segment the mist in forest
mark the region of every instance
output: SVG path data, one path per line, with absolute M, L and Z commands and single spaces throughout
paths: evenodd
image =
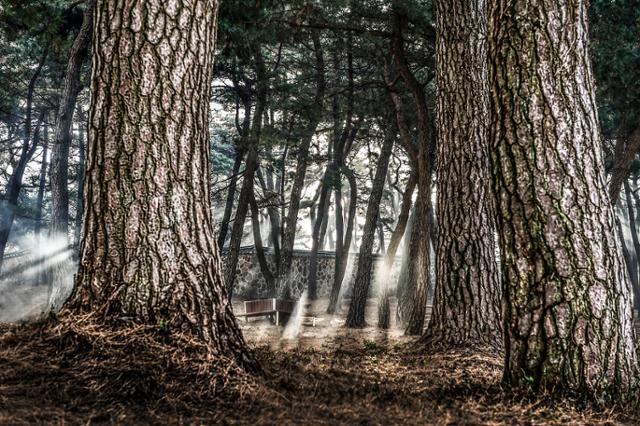
M 77 265 L 74 259 L 74 248 L 70 246 L 65 238 L 55 238 L 24 236 L 15 244 L 23 249 L 20 256 L 5 259 L 2 273 L 0 277 L 0 322 L 19 322 L 33 319 L 52 310 L 58 309 L 70 294 L 73 286 L 73 278 L 76 271 Z M 56 280 L 49 279 L 55 272 Z
M 281 338 L 287 340 L 296 339 L 299 335 L 303 319 L 305 315 L 307 302 L 308 302 L 307 291 L 305 290 L 302 294 L 298 300 L 290 317 L 283 331 Z

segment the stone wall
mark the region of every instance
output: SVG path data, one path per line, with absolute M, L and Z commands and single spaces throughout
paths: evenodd
M 241 299 L 251 299 L 269 296 L 266 285 L 253 247 L 242 247 L 238 262 L 236 279 L 233 296 Z M 298 298 L 307 287 L 307 279 L 310 255 L 310 251 L 295 250 L 293 255 L 291 273 L 289 279 L 292 296 Z M 322 252 L 318 252 L 318 268 L 317 289 L 319 297 L 328 297 L 331 291 L 334 277 L 335 257 L 334 252 Z M 342 289 L 346 295 L 350 292 L 357 268 L 357 254 L 352 254 L 345 274 L 346 280 L 346 286 Z M 275 271 L 273 251 L 266 250 L 266 256 L 271 268 Z M 392 281 L 396 281 L 399 271 L 399 259 L 397 259 L 392 270 Z M 374 267 L 383 258 L 379 255 L 374 255 Z M 372 279 L 372 291 L 374 286 Z

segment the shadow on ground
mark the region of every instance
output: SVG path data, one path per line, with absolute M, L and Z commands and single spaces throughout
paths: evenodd
M 64 316 L 44 323 L 25 326 L 0 326 L 0 424 L 177 424 L 420 424 L 640 424 L 640 417 L 622 409 L 600 411 L 568 401 L 545 397 L 531 399 L 500 387 L 500 359 L 495 355 L 470 352 L 454 352 L 437 355 L 426 355 L 410 350 L 411 342 L 392 333 L 374 333 L 369 330 L 346 330 L 338 325 L 324 339 L 306 340 L 309 345 L 290 343 L 279 349 L 281 342 L 262 339 L 254 350 L 265 369 L 264 376 L 251 376 L 241 371 L 229 360 L 209 354 L 206 348 L 186 334 L 124 321 L 97 325 L 90 318 Z M 263 323 L 266 335 L 278 336 L 276 327 Z M 304 329 L 302 334 L 315 332 Z M 242 327 L 258 326 L 250 323 Z

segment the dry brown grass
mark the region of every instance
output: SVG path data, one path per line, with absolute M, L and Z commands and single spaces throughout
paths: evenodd
M 340 333 L 318 348 L 276 350 L 263 346 L 256 348 L 256 354 L 265 368 L 265 376 L 250 377 L 228 360 L 211 356 L 202 345 L 188 336 L 127 322 L 97 324 L 89 318 L 68 316 L 37 325 L 0 327 L 0 424 L 87 424 L 102 423 L 135 424 L 277 424 L 629 424 L 640 424 L 640 415 L 618 408 L 598 411 L 565 399 L 560 400 L 547 396 L 533 398 L 514 394 L 500 385 L 500 359 L 487 354 L 456 351 L 438 355 L 424 355 L 408 352 L 392 339 L 382 343 L 365 339 L 357 333 Z

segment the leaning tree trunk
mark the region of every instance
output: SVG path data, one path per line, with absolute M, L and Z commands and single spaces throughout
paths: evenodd
M 413 222 L 414 224 L 417 209 L 414 203 L 411 209 L 407 222 L 404 239 L 403 248 L 401 255 L 401 260 L 396 287 L 396 297 L 397 301 L 396 312 L 396 322 L 399 324 L 405 324 L 409 314 L 410 302 L 408 295 L 411 286 L 407 283 L 410 258 L 411 240 L 413 237 Z
M 241 165 L 243 161 L 247 139 L 249 134 L 251 119 L 251 103 L 249 98 L 243 99 L 244 107 L 244 114 L 243 123 L 240 130 L 241 134 L 239 139 L 235 147 L 235 153 L 234 164 L 230 178 L 223 216 L 218 234 L 217 241 L 219 249 L 222 250 L 225 243 L 233 210 L 235 199 L 237 183 L 239 178 Z
M 505 341 L 505 380 L 512 385 L 536 389 L 561 389 L 600 398 L 624 398 L 634 382 L 637 369 L 631 314 L 631 294 L 615 232 L 614 213 L 607 193 L 591 67 L 589 61 L 586 1 L 496 0 L 489 3 L 489 54 L 491 93 L 491 160 L 503 274 Z
M 353 289 L 353 293 L 347 316 L 346 327 L 365 327 L 365 309 L 370 286 L 373 269 L 373 247 L 380 213 L 380 209 L 388 167 L 397 132 L 395 124 L 395 111 L 392 110 L 388 121 L 383 144 L 380 153 L 372 185 L 372 190 L 369 196 L 366 213 L 362 239 L 358 256 L 358 265 Z
M 256 366 L 238 327 L 223 283 L 222 266 L 213 232 L 208 185 L 209 161 L 209 96 L 213 65 L 217 1 L 178 0 L 170 2 L 155 0 L 127 4 L 116 0 L 98 0 L 96 5 L 88 144 L 85 183 L 85 216 L 79 269 L 75 289 L 67 306 L 74 311 L 91 313 L 99 318 L 126 316 L 151 324 L 163 323 L 192 333 L 206 343 L 214 353 L 233 357 L 248 368 Z
M 409 252 L 410 258 L 407 273 L 407 286 L 404 297 L 409 300 L 404 302 L 406 315 L 404 324 L 406 335 L 420 335 L 423 331 L 428 299 L 428 289 L 431 278 L 431 261 L 430 257 L 431 247 L 431 242 L 429 234 L 431 223 L 430 217 L 432 208 L 430 199 L 431 195 L 430 185 L 426 191 L 424 183 L 418 186 L 418 196 L 416 202 L 416 212 L 409 244 Z
M 415 162 L 418 179 L 417 185 L 418 191 L 416 203 L 416 215 L 411 236 L 410 249 L 411 261 L 408 266 L 407 281 L 411 289 L 404 294 L 411 301 L 406 320 L 405 333 L 409 335 L 418 335 L 422 333 L 426 313 L 427 295 L 430 277 L 430 268 L 431 236 L 433 232 L 431 190 L 432 174 L 434 167 L 431 153 L 434 142 L 434 133 L 431 124 L 431 113 L 429 109 L 424 89 L 411 70 L 404 53 L 402 32 L 408 18 L 397 8 L 393 15 L 394 29 L 391 41 L 391 51 L 399 74 L 409 89 L 414 99 L 416 109 L 418 134 L 420 142 Z
M 501 347 L 500 314 L 500 287 L 495 252 L 495 223 L 493 218 L 490 180 L 488 135 L 489 125 L 489 96 L 487 75 L 486 16 L 486 0 L 437 0 L 435 4 L 437 24 L 436 59 L 437 68 L 436 107 L 438 133 L 437 202 L 438 233 L 436 247 L 436 267 L 435 290 L 432 315 L 423 342 L 430 345 L 463 346 L 473 345 Z
M 340 295 L 349 259 L 352 242 L 355 238 L 354 236 L 355 224 L 355 219 L 357 207 L 357 198 L 358 194 L 356 176 L 352 173 L 348 173 L 347 178 L 349 182 L 350 192 L 347 227 L 342 245 L 342 256 L 335 256 L 334 281 L 331 289 L 327 312 L 329 314 L 334 314 L 339 307 Z
M 69 224 L 69 194 L 68 185 L 69 153 L 71 142 L 71 133 L 73 118 L 77 97 L 82 88 L 80 80 L 81 67 L 91 42 L 93 15 L 95 1 L 91 0 L 86 3 L 82 25 L 70 51 L 61 97 L 54 130 L 54 137 L 52 145 L 50 178 L 51 194 L 51 210 L 50 233 L 53 237 L 68 238 Z M 58 274 L 54 271 L 52 279 L 56 280 Z
M 226 284 L 229 296 L 231 297 L 237 272 L 237 267 L 241 245 L 244 234 L 244 226 L 253 192 L 254 178 L 258 167 L 260 139 L 261 135 L 263 114 L 266 102 L 267 92 L 266 70 L 260 46 L 256 46 L 255 56 L 256 60 L 256 77 L 258 84 L 254 116 L 249 137 L 243 182 L 240 192 L 230 239 L 229 248 L 226 260 Z
M 4 200 L 0 200 L 0 234 L 0 272 L 2 268 L 5 252 L 15 217 L 15 212 L 22 187 L 22 179 L 28 163 L 33 156 L 37 147 L 37 143 L 32 141 L 32 124 L 33 102 L 36 83 L 42 71 L 48 52 L 48 47 L 43 51 L 38 64 L 29 82 L 27 91 L 23 138 L 22 145 L 16 166 L 14 167 L 6 185 Z M 42 119 L 39 119 L 36 128 L 40 126 Z
M 414 172 L 410 176 L 403 194 L 398 221 L 392 233 L 387 251 L 384 258 L 384 265 L 381 271 L 384 275 L 380 279 L 381 287 L 378 300 L 378 327 L 382 329 L 388 329 L 390 325 L 390 284 L 397 251 L 406 229 L 408 225 L 413 193 L 416 185 L 416 178 Z
M 309 108 L 309 122 L 303 132 L 302 140 L 298 148 L 296 167 L 291 190 L 287 215 L 283 224 L 282 243 L 282 252 L 278 269 L 280 277 L 279 291 L 283 293 L 289 284 L 289 277 L 293 256 L 294 245 L 302 193 L 305 181 L 310 147 L 317 128 L 323 116 L 323 105 L 326 87 L 325 78 L 325 69 L 323 51 L 319 31 L 313 31 L 312 38 L 315 52 L 316 66 L 315 80 L 316 90 L 313 103 Z

